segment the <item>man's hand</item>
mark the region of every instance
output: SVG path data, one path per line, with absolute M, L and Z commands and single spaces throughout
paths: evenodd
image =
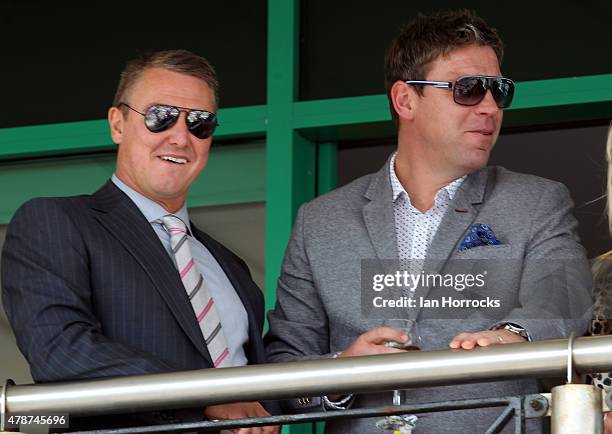
M 404 352 L 403 350 L 392 348 L 385 345 L 388 341 L 393 341 L 404 344 L 408 341 L 408 337 L 405 333 L 398 329 L 387 327 L 378 327 L 360 335 L 346 350 L 340 353 L 338 357 L 347 357 Z
M 477 346 L 483 347 L 501 344 L 517 343 L 522 342 L 526 342 L 526 339 L 515 333 L 513 333 L 507 330 L 499 329 L 501 330 L 490 330 L 473 333 L 462 333 L 453 338 L 449 344 L 450 348 L 456 349 L 460 348 L 470 350 Z
M 605 434 L 612 434 L 612 415 L 609 414 L 611 413 L 605 413 L 604 416 L 604 426 Z
M 270 414 L 263 408 L 259 402 L 243 402 L 239 403 L 216 405 L 206 407 L 204 413 L 207 419 L 212 420 L 236 419 L 257 417 L 270 416 Z M 264 426 L 262 427 L 239 428 L 230 430 L 236 434 L 278 434 L 279 430 L 279 426 Z

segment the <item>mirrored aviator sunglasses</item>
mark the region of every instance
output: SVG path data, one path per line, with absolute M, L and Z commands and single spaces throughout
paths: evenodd
M 156 133 L 164 131 L 172 127 L 178 120 L 181 112 L 186 112 L 185 123 L 190 133 L 199 139 L 205 139 L 212 136 L 218 124 L 216 114 L 203 110 L 192 109 L 167 105 L 153 105 L 147 108 L 145 113 L 138 111 L 126 103 L 122 102 L 118 105 L 124 106 L 144 117 L 145 126 L 150 131 Z
M 490 89 L 494 100 L 497 106 L 502 109 L 509 107 L 512 101 L 515 87 L 514 82 L 510 79 L 502 77 L 474 75 L 475 76 L 464 76 L 460 77 L 454 82 L 409 80 L 405 83 L 412 85 L 429 85 L 441 88 L 449 88 L 453 90 L 453 99 L 458 104 L 466 106 L 473 106 L 479 104 L 485 97 L 488 90 Z

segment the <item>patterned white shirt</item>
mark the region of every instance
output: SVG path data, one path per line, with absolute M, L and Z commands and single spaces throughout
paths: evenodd
M 425 258 L 427 251 L 437 231 L 443 217 L 446 212 L 451 201 L 467 175 L 457 179 L 437 191 L 433 207 L 423 213 L 412 205 L 408 194 L 403 187 L 396 174 L 395 167 L 396 152 L 392 157 L 390 165 L 390 177 L 393 196 L 393 203 L 398 252 L 400 260 L 405 261 Z

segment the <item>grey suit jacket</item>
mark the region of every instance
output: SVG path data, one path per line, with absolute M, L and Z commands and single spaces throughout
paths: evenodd
M 429 248 L 424 269 L 435 274 L 456 271 L 464 263 L 472 272 L 477 261 L 458 261 L 462 259 L 484 260 L 490 273 L 500 278 L 489 282 L 483 291 L 492 297 L 501 299 L 504 309 L 494 314 L 480 310 L 453 310 L 461 313 L 452 318 L 437 311 L 416 308 L 406 310 L 405 315 L 417 319 L 425 350 L 448 348 L 449 341 L 460 332 L 485 330 L 502 320 L 517 322 L 526 328 L 533 340 L 566 337 L 573 331 L 582 334 L 588 322 L 580 318 L 590 307 L 590 273 L 584 250 L 579 243 L 575 231 L 577 224 L 571 213 L 572 203 L 566 188 L 562 184 L 533 176 L 514 173 L 499 167 L 490 167 L 471 174 L 456 193 Z M 362 310 L 362 259 L 396 260 L 398 255 L 388 162 L 378 173 L 366 176 L 301 206 L 284 260 L 278 286 L 277 306 L 269 315 L 270 330 L 266 338 L 267 359 L 272 362 L 324 358 L 351 345 L 359 335 L 382 324 L 383 320 L 366 316 L 366 310 Z M 406 403 L 417 403 L 483 397 L 518 395 L 539 392 L 539 383 L 534 380 L 516 380 L 454 386 L 432 387 L 406 390 Z M 434 413 L 419 416 L 416 433 L 441 433 L 484 432 L 499 413 L 500 409 L 478 409 L 458 412 Z M 472 225 L 480 223 L 491 227 L 502 244 L 459 251 L 461 242 Z M 327 426 L 327 433 L 379 433 L 373 418 L 331 422 Z M 353 407 L 391 404 L 391 393 L 357 395 Z M 540 432 L 541 420 L 527 422 L 528 432 Z M 431 288 L 420 294 L 427 298 L 435 298 L 440 288 Z M 390 268 L 383 260 L 381 268 Z

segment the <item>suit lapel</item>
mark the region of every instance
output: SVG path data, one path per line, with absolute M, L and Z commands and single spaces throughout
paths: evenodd
M 479 206 L 484 200 L 488 175 L 488 169 L 484 168 L 479 171 L 469 175 L 457 191 L 446 212 L 431 243 L 426 255 L 423 270 L 426 274 L 436 274 L 441 272 L 452 255 L 457 249 L 464 235 L 475 221 L 479 213 Z M 426 298 L 431 288 L 425 288 L 418 295 Z M 418 307 L 413 314 L 417 317 L 420 310 Z
M 173 262 L 149 223 L 134 203 L 110 181 L 93 195 L 93 208 L 99 212 L 96 216 L 97 220 L 111 233 L 138 262 L 150 278 L 154 286 L 168 306 L 183 330 L 204 358 L 212 364 L 211 358 L 179 275 Z
M 383 266 L 386 272 L 392 271 L 393 267 L 392 262 L 398 260 L 397 240 L 395 226 L 395 219 L 393 210 L 392 191 L 389 176 L 389 170 L 390 158 L 380 171 L 373 175 L 372 180 L 364 196 L 370 201 L 363 208 L 362 212 L 367 232 L 378 259 L 383 260 Z
M 483 202 L 487 179 L 487 169 L 485 168 L 468 176 L 456 193 L 447 210 L 440 224 L 428 250 L 426 264 L 431 260 L 439 263 L 438 267 L 429 268 L 434 272 L 438 272 L 456 249 L 466 231 L 473 223 L 479 212 L 479 208 L 476 206 Z

